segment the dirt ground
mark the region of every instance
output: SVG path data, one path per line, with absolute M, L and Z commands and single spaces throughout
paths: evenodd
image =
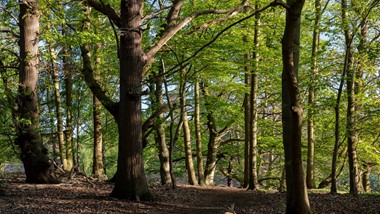
M 284 213 L 285 209 L 285 193 L 261 191 L 247 191 L 243 189 L 226 187 L 196 187 L 184 185 L 179 186 L 175 189 L 168 189 L 158 186 L 151 187 L 151 191 L 155 196 L 155 201 L 151 202 L 131 202 L 107 197 L 112 189 L 112 184 L 101 182 L 89 182 L 83 179 L 78 179 L 65 183 L 54 185 L 39 185 L 25 184 L 20 178 L 6 181 L 7 190 L 0 197 L 0 213 L 13 213 L 11 214 L 24 213 L 42 214 L 49 213 L 153 213 L 200 214 L 251 213 L 258 213 L 269 214 Z M 324 193 L 310 193 L 309 196 L 313 213 L 331 213 L 380 214 L 380 195 L 363 195 L 357 198 L 354 198 L 348 195 L 332 195 Z

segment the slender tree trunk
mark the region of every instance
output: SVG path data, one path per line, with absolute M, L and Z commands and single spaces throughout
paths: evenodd
M 160 163 L 160 168 L 161 184 L 167 186 L 172 186 L 172 180 L 170 172 L 170 155 L 169 150 L 166 143 L 166 134 L 164 125 L 163 121 L 165 116 L 161 113 L 158 117 L 158 122 L 156 130 L 157 134 L 157 138 L 156 140 L 158 144 L 159 155 Z M 155 79 L 156 80 L 155 85 L 155 103 L 153 111 L 161 108 L 163 104 L 163 83 L 164 85 L 163 78 L 164 66 L 163 61 L 159 73 Z
M 214 177 L 216 166 L 217 157 L 216 157 L 220 142 L 217 138 L 218 138 L 218 133 L 216 125 L 216 121 L 211 108 L 212 105 L 209 100 L 209 96 L 208 87 L 203 83 L 202 89 L 205 99 L 205 103 L 207 111 L 207 125 L 209 132 L 209 139 L 208 144 L 207 157 L 205 171 L 205 184 L 209 186 L 214 184 Z
M 357 158 L 357 144 L 358 139 L 357 128 L 355 122 L 355 95 L 354 82 L 355 74 L 353 66 L 354 64 L 353 48 L 352 39 L 352 33 L 350 29 L 349 22 L 347 0 L 342 0 L 341 4 L 342 6 L 342 18 L 345 38 L 346 50 L 347 57 L 346 58 L 347 88 L 347 122 L 346 126 L 347 132 L 348 156 L 349 164 L 350 194 L 357 196 L 359 193 L 359 176 Z
M 53 102 L 51 99 L 51 92 L 49 88 L 47 88 L 47 96 L 48 110 L 50 126 L 50 140 L 52 148 L 53 156 L 53 160 L 57 165 L 58 161 L 59 151 L 59 147 L 56 140 L 56 134 L 54 122 L 53 111 Z
M 142 84 L 142 74 L 145 63 L 144 56 L 145 55 L 142 49 L 142 33 L 141 26 L 142 22 L 143 0 L 121 0 L 121 22 L 120 45 L 119 58 L 120 56 L 120 94 L 118 126 L 119 132 L 118 162 L 117 167 L 118 175 L 113 189 L 111 195 L 113 197 L 135 200 L 151 200 L 153 198 L 148 188 L 144 170 L 142 136 L 142 115 L 141 106 Z
M 188 177 L 188 181 L 190 185 L 196 185 L 197 183 L 194 167 L 192 155 L 191 142 L 190 135 L 191 135 L 188 121 L 188 117 L 186 107 L 186 83 L 185 79 L 186 77 L 185 73 L 184 68 L 181 69 L 180 86 L 180 102 L 181 114 L 183 125 L 184 139 L 185 155 L 186 161 L 186 165 Z
M 315 122 L 314 120 L 315 116 L 315 94 L 316 76 L 318 72 L 318 55 L 320 35 L 320 30 L 321 8 L 321 4 L 320 0 L 315 0 L 315 16 L 316 14 L 315 21 L 313 31 L 312 54 L 311 52 L 312 64 L 311 69 L 310 82 L 308 96 L 308 104 L 309 106 L 307 120 L 307 133 L 308 139 L 307 137 L 308 145 L 307 161 L 306 178 L 306 182 L 307 188 L 312 189 L 310 188 L 315 188 L 314 169 L 314 156 L 315 134 L 315 128 L 314 130 Z
M 20 41 L 19 39 L 20 52 L 19 85 L 17 101 L 18 109 L 18 120 L 16 124 L 16 131 L 17 137 L 14 143 L 19 146 L 21 153 L 20 157 L 24 165 L 27 183 L 57 183 L 58 181 L 53 174 L 52 167 L 47 154 L 48 150 L 43 145 L 39 130 L 38 92 L 37 88 L 38 76 L 38 67 L 39 21 L 40 13 L 37 0 L 26 0 L 20 2 L 19 24 L 20 28 Z
M 250 115 L 251 117 L 250 110 L 250 94 L 246 92 L 244 96 L 244 112 L 245 118 L 245 135 L 244 156 L 244 180 L 243 187 L 248 187 L 249 183 L 249 166 L 250 166 L 249 162 L 250 146 L 250 131 L 251 133 L 250 124 L 250 120 L 251 122 Z M 248 89 L 250 86 L 250 76 L 251 78 L 250 69 L 250 59 L 251 57 L 249 52 L 248 51 L 245 55 L 245 61 L 246 59 L 244 71 L 245 69 L 245 85 Z
M 170 152 L 166 143 L 166 136 L 164 124 L 163 125 L 162 121 L 164 117 L 161 113 L 158 118 L 159 122 L 156 129 L 160 163 L 160 169 L 161 183 L 164 185 L 173 185 L 173 180 L 171 172 L 170 174 L 171 169 L 170 158 Z M 160 37 L 161 37 L 166 33 L 174 26 L 176 21 L 178 18 L 181 9 L 183 5 L 183 0 L 175 0 L 166 18 L 166 22 L 161 26 Z M 159 73 L 156 77 L 156 84 L 155 99 L 157 104 L 155 109 L 161 108 L 163 104 L 163 91 L 162 87 L 165 67 L 164 66 L 164 60 L 161 60 L 161 65 Z
M 94 133 L 94 138 L 93 161 L 93 176 L 101 180 L 106 179 L 107 177 L 104 170 L 103 155 L 103 146 L 102 123 L 102 119 L 101 104 L 100 102 L 94 94 L 93 97 L 93 111 Z M 101 60 L 97 53 L 95 52 L 96 57 L 94 69 L 94 76 L 96 80 L 100 80 L 100 70 Z M 101 48 L 101 44 L 99 42 L 96 46 L 96 50 L 99 50 Z
M 257 166 L 257 130 L 258 132 L 257 122 L 258 116 L 257 101 L 258 79 L 257 81 L 258 68 L 259 56 L 258 52 L 259 48 L 259 31 L 260 17 L 258 13 L 255 17 L 254 32 L 254 49 L 252 57 L 253 59 L 253 71 L 251 72 L 250 83 L 251 88 L 250 89 L 250 130 L 249 135 L 250 133 L 249 141 L 250 139 L 249 154 L 249 182 L 248 189 L 253 190 L 258 189 Z M 257 1 L 254 9 L 258 10 L 259 7 Z
M 308 197 L 306 189 L 306 184 L 304 176 L 302 160 L 301 143 L 302 118 L 303 112 L 299 97 L 300 93 L 298 87 L 298 69 L 299 57 L 300 35 L 301 14 L 304 1 L 302 0 L 288 0 L 286 4 L 290 7 L 286 13 L 286 22 L 284 34 L 282 40 L 282 57 L 283 61 L 282 84 L 282 110 L 283 132 L 283 141 L 285 153 L 286 183 L 287 190 L 286 207 L 286 214 L 304 214 L 311 213 Z
M 69 53 L 66 46 L 64 48 L 63 64 L 64 74 L 65 91 L 66 99 L 66 118 L 65 135 L 65 139 L 67 151 L 67 161 L 68 167 L 66 170 L 72 171 L 74 167 L 74 158 L 73 131 L 73 127 L 72 129 L 73 124 L 72 117 L 73 119 L 72 100 L 72 71 L 70 66 L 69 57 Z
M 353 123 L 355 127 L 353 128 L 356 132 L 356 137 L 357 145 L 360 141 L 359 136 L 359 122 L 360 118 L 359 117 L 360 113 L 363 94 L 363 75 L 365 70 L 366 64 L 366 56 L 367 56 L 366 52 L 367 40 L 368 32 L 367 17 L 363 17 L 360 27 L 360 32 L 358 48 L 358 66 L 357 71 L 354 78 L 354 108 Z M 358 191 L 360 192 L 365 191 L 366 186 L 363 185 L 367 185 L 367 181 L 360 182 L 360 176 L 359 165 L 357 162 L 357 173 Z M 363 172 L 362 178 L 368 180 L 369 174 L 364 176 L 365 172 Z
M 59 149 L 61 163 L 63 167 L 64 170 L 68 171 L 70 170 L 68 164 L 67 155 L 67 151 L 65 142 L 64 138 L 63 125 L 62 104 L 60 91 L 60 87 L 58 74 L 58 70 L 56 64 L 56 56 L 53 49 L 53 45 L 49 43 L 49 49 L 51 57 L 52 71 L 52 78 L 54 86 L 55 102 L 55 108 L 57 123 L 56 121 L 57 129 L 57 133 Z
M 194 98 L 195 102 L 194 119 L 196 141 L 197 163 L 198 177 L 198 181 L 199 185 L 204 186 L 205 184 L 205 180 L 203 163 L 202 144 L 201 132 L 200 111 L 201 107 L 200 106 L 200 92 L 199 79 L 197 78 L 195 79 L 194 88 Z
M 366 192 L 370 192 L 371 190 L 370 179 L 371 169 L 371 165 L 364 163 L 363 166 L 362 181 L 363 191 Z
M 169 150 L 169 155 L 170 173 L 172 185 L 172 189 L 176 189 L 176 180 L 174 174 L 173 160 L 174 148 L 178 139 L 179 131 L 182 125 L 181 117 L 180 116 L 180 121 L 178 124 L 176 132 L 174 130 L 174 125 L 175 121 L 174 114 L 174 108 L 170 99 L 168 85 L 166 80 L 164 78 L 163 83 L 164 81 L 166 100 L 167 98 L 167 104 L 169 108 L 170 125 L 169 130 L 170 133 L 169 138 L 170 145 Z M 162 63 L 162 67 L 164 68 L 164 66 Z

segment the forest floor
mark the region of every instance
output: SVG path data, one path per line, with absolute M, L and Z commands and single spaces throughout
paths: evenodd
M 185 185 L 181 185 L 174 189 L 168 189 L 158 186 L 151 187 L 151 190 L 155 197 L 155 201 L 149 202 L 132 202 L 108 197 L 112 189 L 113 185 L 109 183 L 91 181 L 84 179 L 74 179 L 69 182 L 53 185 L 41 185 L 25 184 L 22 179 L 18 178 L 5 181 L 6 190 L 0 195 L 0 214 L 10 213 L 14 214 L 21 213 L 43 214 L 48 213 L 151 213 L 199 214 L 252 213 L 274 214 L 285 212 L 285 193 L 262 191 L 247 191 L 243 189 L 219 186 L 215 187 L 197 187 Z M 350 196 L 346 194 L 333 195 L 325 193 L 317 193 L 313 191 L 309 193 L 310 202 L 313 213 L 331 213 L 380 214 L 380 195 L 362 195 L 356 198 Z

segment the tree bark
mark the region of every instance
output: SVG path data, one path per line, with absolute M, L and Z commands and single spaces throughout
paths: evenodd
M 102 123 L 102 119 L 101 104 L 100 102 L 94 94 L 93 97 L 93 112 L 94 134 L 94 139 L 93 162 L 93 172 L 92 172 L 94 177 L 100 179 L 100 180 L 107 179 L 105 172 L 104 168 L 105 169 L 103 161 L 104 160 L 103 151 L 103 146 Z M 95 52 L 96 57 L 95 61 L 94 72 L 94 76 L 97 81 L 100 79 L 100 68 L 101 60 L 97 53 Z M 96 50 L 98 50 L 102 47 L 100 43 L 96 45 Z
M 298 87 L 298 69 L 299 57 L 300 35 L 301 14 L 304 3 L 304 0 L 288 0 L 287 3 L 288 8 L 286 12 L 286 23 L 284 33 L 282 40 L 282 57 L 283 61 L 282 84 L 282 110 L 283 132 L 283 141 L 285 153 L 286 185 L 287 190 L 286 205 L 286 213 L 301 214 L 311 213 L 304 176 L 302 160 L 301 143 L 302 120 L 303 110 L 299 100 L 300 93 Z
M 205 183 L 208 187 L 209 186 L 214 184 L 214 176 L 216 167 L 217 157 L 217 152 L 220 145 L 220 141 L 218 139 L 218 133 L 217 129 L 216 122 L 213 112 L 213 109 L 211 109 L 211 105 L 212 105 L 209 100 L 209 94 L 207 84 L 206 86 L 203 82 L 202 89 L 205 99 L 205 103 L 207 111 L 207 125 L 209 132 L 208 148 L 207 153 L 207 157 L 205 169 Z
M 200 90 L 199 81 L 198 77 L 196 77 L 194 85 L 194 98 L 195 104 L 194 116 L 196 143 L 197 166 L 198 174 L 198 181 L 199 185 L 204 186 L 205 184 L 205 180 L 203 162 L 202 145 L 201 130 L 200 111 L 201 107 L 200 106 Z
M 58 73 L 58 69 L 57 68 L 56 63 L 57 58 L 54 52 L 52 44 L 49 44 L 49 51 L 51 56 L 52 72 L 52 78 L 54 86 L 55 104 L 55 110 L 57 122 L 56 121 L 57 130 L 57 134 L 59 149 L 60 158 L 63 169 L 67 171 L 71 171 L 68 167 L 68 163 L 66 146 L 64 138 L 63 125 L 62 103 L 61 99 L 60 88 Z
M 184 68 L 181 68 L 180 75 L 181 75 L 180 80 L 180 102 L 181 114 L 183 125 L 184 140 L 185 154 L 186 166 L 188 178 L 188 181 L 190 185 L 196 185 L 197 183 L 194 167 L 192 155 L 191 142 L 190 135 L 191 135 L 188 121 L 188 117 L 186 107 L 186 83 L 185 79 L 186 77 L 185 73 Z
M 122 198 L 132 200 L 152 200 L 153 197 L 148 188 L 147 182 L 144 171 L 142 135 L 142 117 L 141 106 L 142 84 L 142 74 L 145 63 L 145 55 L 142 49 L 142 31 L 141 26 L 142 22 L 143 0 L 121 0 L 120 8 L 121 8 L 120 48 L 119 52 L 120 62 L 120 93 L 118 126 L 119 136 L 118 159 L 117 170 L 119 174 L 116 178 L 115 185 L 111 193 L 112 197 Z
M 73 120 L 72 99 L 72 72 L 69 60 L 69 56 L 68 47 L 64 47 L 63 65 L 64 75 L 65 90 L 66 100 L 66 117 L 65 134 L 65 138 L 67 153 L 67 165 L 68 165 L 66 170 L 70 171 L 73 170 L 74 166 L 74 155 L 73 134 L 73 123 L 72 118 Z
M 315 0 L 315 20 L 313 30 L 312 52 L 311 55 L 312 60 L 310 80 L 309 90 L 308 97 L 308 103 L 309 109 L 308 107 L 307 126 L 307 134 L 308 148 L 307 159 L 306 178 L 306 182 L 307 188 L 312 189 L 310 188 L 315 188 L 314 169 L 314 156 L 315 134 L 315 127 L 314 129 L 315 123 L 315 97 L 316 89 L 315 91 L 316 80 L 316 76 L 318 72 L 318 55 L 320 35 L 320 30 L 321 10 L 321 4 L 320 0 Z
M 371 185 L 370 178 L 371 170 L 372 166 L 369 164 L 364 163 L 363 166 L 362 181 L 363 191 L 366 192 L 370 192 L 371 190 Z
M 350 194 L 356 196 L 359 194 L 359 176 L 357 158 L 357 149 L 358 137 L 356 124 L 355 117 L 355 91 L 354 85 L 355 81 L 354 62 L 353 48 L 352 39 L 352 33 L 349 25 L 348 4 L 346 0 L 342 0 L 341 4 L 342 10 L 342 17 L 343 27 L 345 37 L 346 53 L 347 55 L 345 64 L 346 64 L 345 70 L 346 68 L 347 80 L 346 82 L 347 86 L 347 116 L 346 118 L 347 122 L 346 126 L 347 132 L 348 159 L 349 165 L 350 191 Z
M 166 143 L 166 136 L 164 122 L 163 124 L 164 116 L 162 112 L 158 117 L 158 120 L 156 128 L 156 140 L 158 144 L 160 164 L 160 168 L 161 184 L 167 186 L 173 185 L 172 182 L 173 181 L 172 176 L 170 172 L 171 170 L 170 157 L 170 153 L 168 147 Z M 175 22 L 179 17 L 180 11 L 183 5 L 183 0 L 175 0 L 166 18 L 166 22 L 161 25 L 161 29 L 163 29 L 159 32 L 160 38 L 164 35 L 174 26 Z M 155 97 L 153 107 L 153 112 L 163 107 L 163 81 L 165 73 L 164 72 L 165 69 L 164 60 L 161 60 L 161 65 L 159 69 L 158 75 L 155 76 L 155 86 L 156 84 L 155 93 Z
M 166 143 L 166 135 L 164 123 L 163 124 L 164 116 L 162 112 L 158 117 L 158 122 L 156 129 L 156 140 L 158 144 L 159 155 L 160 163 L 160 170 L 161 184 L 166 186 L 172 186 L 172 180 L 170 172 L 170 155 L 169 150 Z M 164 64 L 162 63 L 160 70 L 156 78 L 155 87 L 155 105 L 153 105 L 153 111 L 155 111 L 163 106 L 163 77 L 164 67 L 163 69 Z
M 20 29 L 20 41 L 19 39 L 20 53 L 19 84 L 17 101 L 18 109 L 18 120 L 16 126 L 16 132 L 17 136 L 15 143 L 21 149 L 21 159 L 24 165 L 27 183 L 57 183 L 58 181 L 55 177 L 52 170 L 52 165 L 47 154 L 48 150 L 43 145 L 39 130 L 38 92 L 37 88 L 38 76 L 38 61 L 39 21 L 40 13 L 37 0 L 25 0 L 20 3 L 19 23 Z
M 255 16 L 254 31 L 254 50 L 252 55 L 253 61 L 253 69 L 251 73 L 250 82 L 250 122 L 249 126 L 250 130 L 249 135 L 250 133 L 249 141 L 250 139 L 249 154 L 249 182 L 248 189 L 253 190 L 258 189 L 257 166 L 257 133 L 258 129 L 257 124 L 258 117 L 257 100 L 258 80 L 257 80 L 259 57 L 258 51 L 259 47 L 259 30 L 260 16 L 258 12 Z M 255 5 L 255 10 L 259 9 L 257 1 Z
M 248 187 L 249 183 L 249 169 L 250 163 L 249 165 L 250 144 L 250 131 L 251 133 L 250 124 L 250 115 L 251 117 L 250 110 L 250 93 L 246 92 L 244 96 L 244 112 L 245 118 L 244 116 L 245 122 L 245 135 L 244 156 L 244 178 L 243 187 Z M 245 55 L 245 60 L 246 60 L 244 68 L 245 72 L 245 85 L 248 89 L 250 86 L 250 77 L 251 79 L 250 70 L 250 59 L 251 57 L 249 52 L 248 51 Z

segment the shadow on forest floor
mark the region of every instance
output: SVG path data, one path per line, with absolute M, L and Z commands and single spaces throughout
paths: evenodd
M 284 193 L 261 191 L 247 191 L 243 189 L 224 187 L 196 187 L 185 185 L 179 186 L 174 190 L 156 186 L 150 188 L 156 199 L 154 202 L 131 202 L 107 197 L 112 189 L 112 184 L 100 182 L 88 182 L 84 179 L 76 179 L 66 183 L 51 185 L 41 185 L 25 184 L 19 178 L 7 181 L 7 189 L 4 195 L 0 197 L 0 213 L 78 213 L 151 213 L 208 214 L 219 213 L 223 214 L 227 212 L 240 214 L 241 213 L 268 213 L 273 214 L 285 212 L 285 199 L 286 195 Z M 313 213 L 331 213 L 380 214 L 380 195 L 363 195 L 357 198 L 352 197 L 344 194 L 338 195 L 332 195 L 324 193 L 311 193 L 309 196 Z

